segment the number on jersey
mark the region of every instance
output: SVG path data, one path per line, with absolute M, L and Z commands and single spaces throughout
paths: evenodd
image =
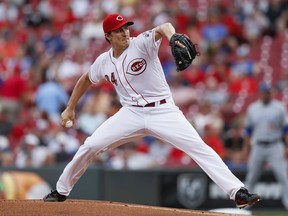
M 118 85 L 117 80 L 115 77 L 115 75 L 113 71 L 110 76 L 110 79 L 108 75 L 105 75 L 105 79 L 109 82 L 112 83 L 112 84 L 117 86 Z

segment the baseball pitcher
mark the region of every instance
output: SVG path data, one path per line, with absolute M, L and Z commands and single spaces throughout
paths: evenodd
M 75 86 L 66 109 L 61 113 L 63 127 L 68 120 L 75 121 L 75 107 L 80 98 L 86 91 L 90 85 L 105 79 L 113 84 L 119 96 L 122 107 L 116 114 L 107 120 L 90 136 L 85 140 L 70 163 L 66 166 L 56 185 L 56 189 L 44 197 L 43 201 L 64 201 L 70 193 L 73 187 L 85 171 L 93 158 L 102 152 L 110 150 L 140 137 L 153 136 L 180 149 L 189 155 L 208 175 L 225 192 L 235 201 L 237 206 L 242 208 L 260 201 L 260 195 L 249 193 L 242 182 L 234 176 L 221 159 L 200 137 L 193 127 L 174 103 L 170 90 L 165 78 L 161 63 L 158 57 L 158 52 L 163 36 L 170 41 L 171 50 L 175 58 L 175 62 L 178 71 L 186 69 L 198 54 L 190 38 L 182 34 L 177 34 L 171 23 L 166 23 L 140 34 L 136 37 L 130 37 L 129 26 L 135 23 L 127 20 L 119 14 L 110 14 L 103 20 L 103 28 L 106 40 L 111 45 L 111 49 L 97 57 L 87 73 L 82 75 Z

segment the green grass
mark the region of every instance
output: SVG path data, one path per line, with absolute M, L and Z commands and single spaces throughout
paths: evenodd
M 272 211 L 266 210 L 268 211 L 252 211 L 252 215 L 255 216 L 288 216 L 288 211 Z

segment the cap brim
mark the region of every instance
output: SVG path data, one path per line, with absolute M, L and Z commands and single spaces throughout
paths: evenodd
M 121 23 L 113 28 L 113 29 L 110 30 L 113 31 L 118 29 L 125 25 L 128 25 L 129 26 L 134 24 L 134 22 L 130 21 L 128 21 L 124 23 Z

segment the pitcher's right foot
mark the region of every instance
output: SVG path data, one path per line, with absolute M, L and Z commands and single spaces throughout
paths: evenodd
M 235 202 L 237 207 L 241 209 L 242 208 L 244 208 L 249 205 L 253 205 L 261 200 L 261 197 L 259 195 L 250 193 L 248 191 L 246 188 L 242 188 L 236 193 L 235 198 Z

